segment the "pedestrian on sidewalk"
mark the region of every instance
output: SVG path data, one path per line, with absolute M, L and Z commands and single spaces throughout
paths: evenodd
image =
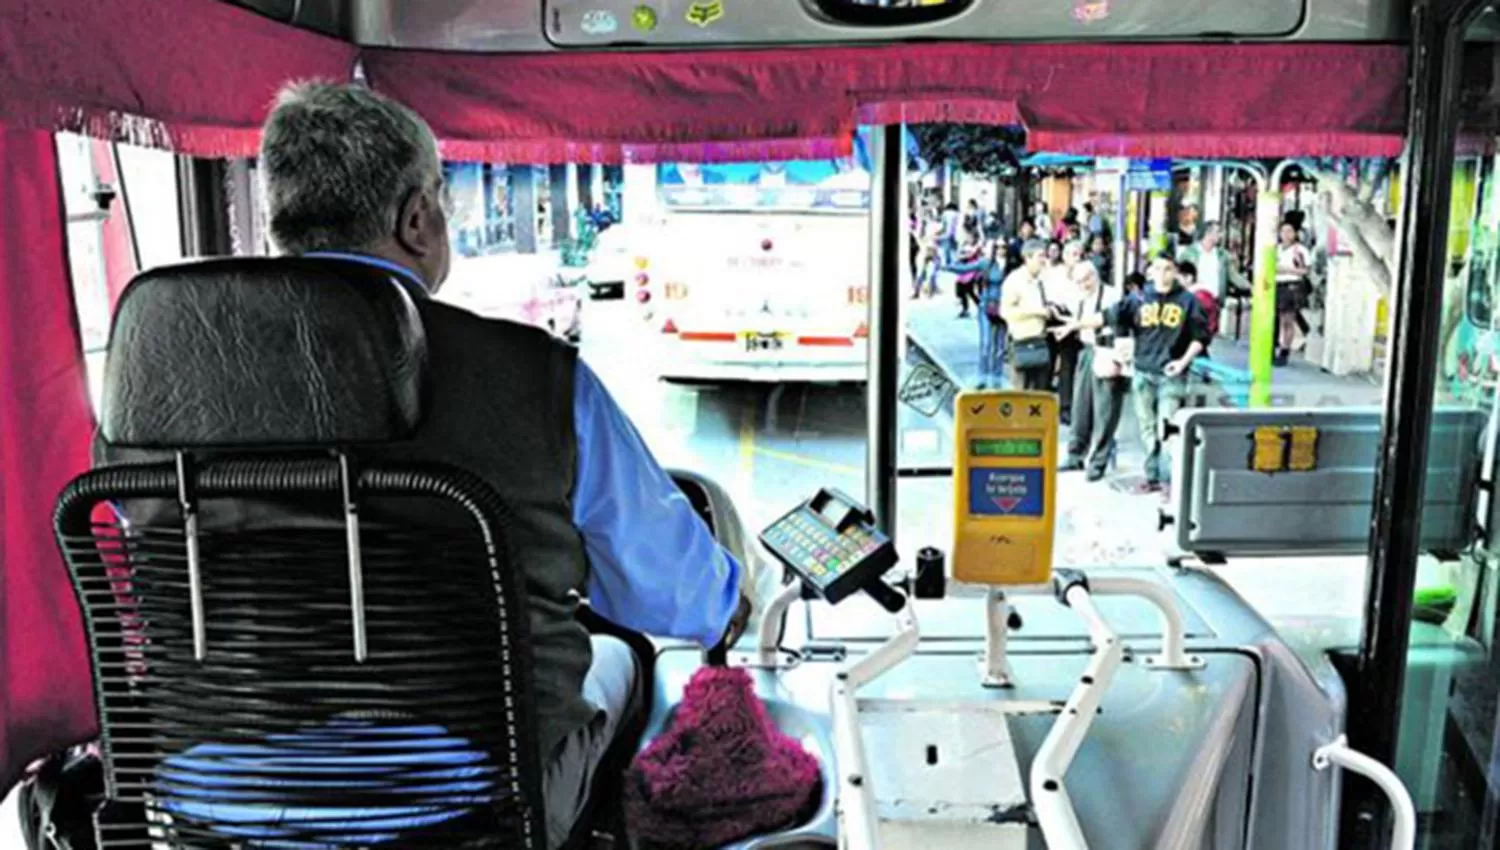
M 1197 269 L 1199 281 L 1210 289 L 1217 301 L 1221 303 L 1228 297 L 1242 297 L 1249 294 L 1252 286 L 1241 270 L 1237 259 L 1221 246 L 1222 226 L 1216 221 L 1209 221 L 1203 227 L 1201 237 L 1197 242 L 1182 249 L 1178 255 L 1178 260 L 1192 262 Z
M 1310 287 L 1311 254 L 1301 240 L 1298 228 L 1289 220 L 1280 225 L 1277 252 L 1276 283 L 1276 304 L 1279 328 L 1278 348 L 1273 359 L 1273 365 L 1285 365 L 1293 352 L 1301 352 L 1306 346 L 1309 326 L 1302 314 Z
M 1080 297 L 1075 275 L 1076 270 L 1083 264 L 1084 249 L 1081 242 L 1073 241 L 1063 246 L 1061 262 L 1044 273 L 1044 291 L 1048 304 L 1056 307 L 1057 318 L 1049 322 L 1049 328 L 1060 329 L 1077 316 L 1076 308 Z M 1071 423 L 1074 378 L 1081 344 L 1076 331 L 1049 334 L 1049 343 L 1052 347 L 1052 373 L 1059 398 L 1060 418 L 1062 424 L 1067 425 Z
M 1030 390 L 1051 390 L 1051 353 L 1047 338 L 1047 321 L 1060 319 L 1057 308 L 1047 303 L 1042 275 L 1047 266 L 1047 243 L 1034 238 L 1022 247 L 1022 265 L 1008 275 L 1002 286 L 1000 314 L 1007 326 L 1010 340 L 1012 367 L 1014 371 L 1013 386 Z
M 1039 201 L 1033 205 L 1032 219 L 1035 229 L 1035 235 L 1044 238 L 1051 235 L 1053 228 L 1053 219 L 1045 202 Z
M 1002 291 L 1007 278 L 1007 246 L 1004 240 L 995 240 L 990 246 L 989 254 L 955 266 L 948 269 L 962 276 L 968 276 L 972 283 L 973 297 L 977 305 L 977 324 L 979 336 L 979 366 L 980 376 L 979 389 L 1003 386 L 1003 367 L 1007 344 L 1007 324 L 1001 314 Z
M 919 299 L 925 285 L 929 298 L 937 294 L 937 277 L 942 261 L 939 249 L 942 222 L 935 218 L 931 218 L 921 225 L 923 235 L 921 241 L 918 263 L 918 271 L 913 280 L 912 300 Z
M 1177 263 L 1177 271 L 1180 284 L 1195 296 L 1204 312 L 1210 340 L 1204 347 L 1203 356 L 1207 356 L 1212 340 L 1218 333 L 1221 308 L 1220 302 L 1216 295 L 1216 288 L 1211 282 L 1201 279 L 1197 268 L 1193 262 L 1182 258 Z
M 958 204 L 950 202 L 945 206 L 940 219 L 941 227 L 938 243 L 938 248 L 941 265 L 946 266 L 953 264 L 958 246 L 961 219 Z
M 958 318 L 963 319 L 969 317 L 969 306 L 971 301 L 978 305 L 978 291 L 987 259 L 982 245 L 976 236 L 970 234 L 960 249 L 954 265 L 948 270 L 956 273 L 955 290 L 960 308 Z M 971 267 L 970 271 L 955 271 L 960 267 Z
M 1162 450 L 1163 426 L 1181 407 L 1186 395 L 1189 366 L 1209 342 L 1207 319 L 1196 297 L 1181 286 L 1177 278 L 1175 261 L 1169 254 L 1163 254 L 1152 261 L 1149 271 L 1150 284 L 1139 297 L 1121 300 L 1114 313 L 1117 335 L 1133 337 L 1134 347 L 1134 375 L 1132 386 L 1142 442 L 1146 450 L 1143 492 L 1158 492 L 1169 476 Z
M 1036 236 L 1036 227 L 1030 218 L 1022 220 L 1018 228 L 1017 235 L 1010 240 L 1008 247 L 1008 258 L 1009 266 L 1007 271 L 1013 271 L 1021 265 L 1022 247 Z
M 1120 300 L 1118 289 L 1104 285 L 1093 264 L 1083 263 L 1076 266 L 1074 278 L 1080 294 L 1074 320 L 1057 332 L 1075 331 L 1081 343 L 1074 386 L 1073 413 L 1066 457 L 1060 468 L 1064 471 L 1087 469 L 1087 480 L 1096 481 L 1104 477 L 1116 454 L 1115 437 L 1129 384 L 1113 346 L 1114 329 L 1109 317 Z
M 1101 285 L 1108 286 L 1112 285 L 1111 260 L 1108 243 L 1105 236 L 1095 235 L 1089 240 L 1090 248 L 1086 258 L 1095 266 Z

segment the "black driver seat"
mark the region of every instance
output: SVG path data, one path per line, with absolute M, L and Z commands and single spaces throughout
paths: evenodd
M 545 847 L 525 583 L 507 548 L 508 507 L 481 478 L 455 466 L 383 459 L 381 447 L 408 439 L 422 421 L 427 390 L 427 339 L 407 285 L 380 269 L 333 260 L 236 258 L 148 271 L 121 298 L 110 347 L 100 439 L 115 464 L 80 476 L 60 496 L 55 526 L 86 619 L 101 727 L 107 801 L 97 817 L 101 847 L 267 847 Z

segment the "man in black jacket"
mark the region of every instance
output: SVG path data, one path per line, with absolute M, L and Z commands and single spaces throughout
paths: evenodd
M 1188 367 L 1210 341 L 1207 317 L 1196 297 L 1178 282 L 1175 261 L 1164 255 L 1153 260 L 1149 269 L 1150 284 L 1136 297 L 1123 299 L 1115 311 L 1117 334 L 1134 338 L 1134 376 L 1132 384 L 1137 417 L 1146 454 L 1144 470 L 1146 480 L 1143 489 L 1148 492 L 1160 491 L 1168 475 L 1162 454 L 1162 425 L 1181 408 L 1187 389 Z

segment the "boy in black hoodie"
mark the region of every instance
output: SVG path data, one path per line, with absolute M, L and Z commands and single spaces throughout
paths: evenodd
M 1175 261 L 1166 255 L 1153 260 L 1149 269 L 1150 282 L 1138 296 L 1122 300 L 1115 310 L 1115 322 L 1118 335 L 1134 337 L 1134 377 L 1132 383 L 1137 417 L 1146 454 L 1144 469 L 1146 492 L 1159 491 L 1168 476 L 1162 452 L 1161 426 L 1180 409 L 1187 391 L 1187 372 L 1192 360 L 1203 352 L 1210 340 L 1208 319 L 1196 297 L 1178 282 Z

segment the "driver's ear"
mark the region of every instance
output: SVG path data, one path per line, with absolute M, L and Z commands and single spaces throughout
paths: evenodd
M 432 230 L 427 219 L 435 214 L 429 193 L 420 188 L 415 188 L 408 192 L 398 209 L 395 237 L 399 245 L 414 256 L 425 257 L 434 250 L 430 234 Z

